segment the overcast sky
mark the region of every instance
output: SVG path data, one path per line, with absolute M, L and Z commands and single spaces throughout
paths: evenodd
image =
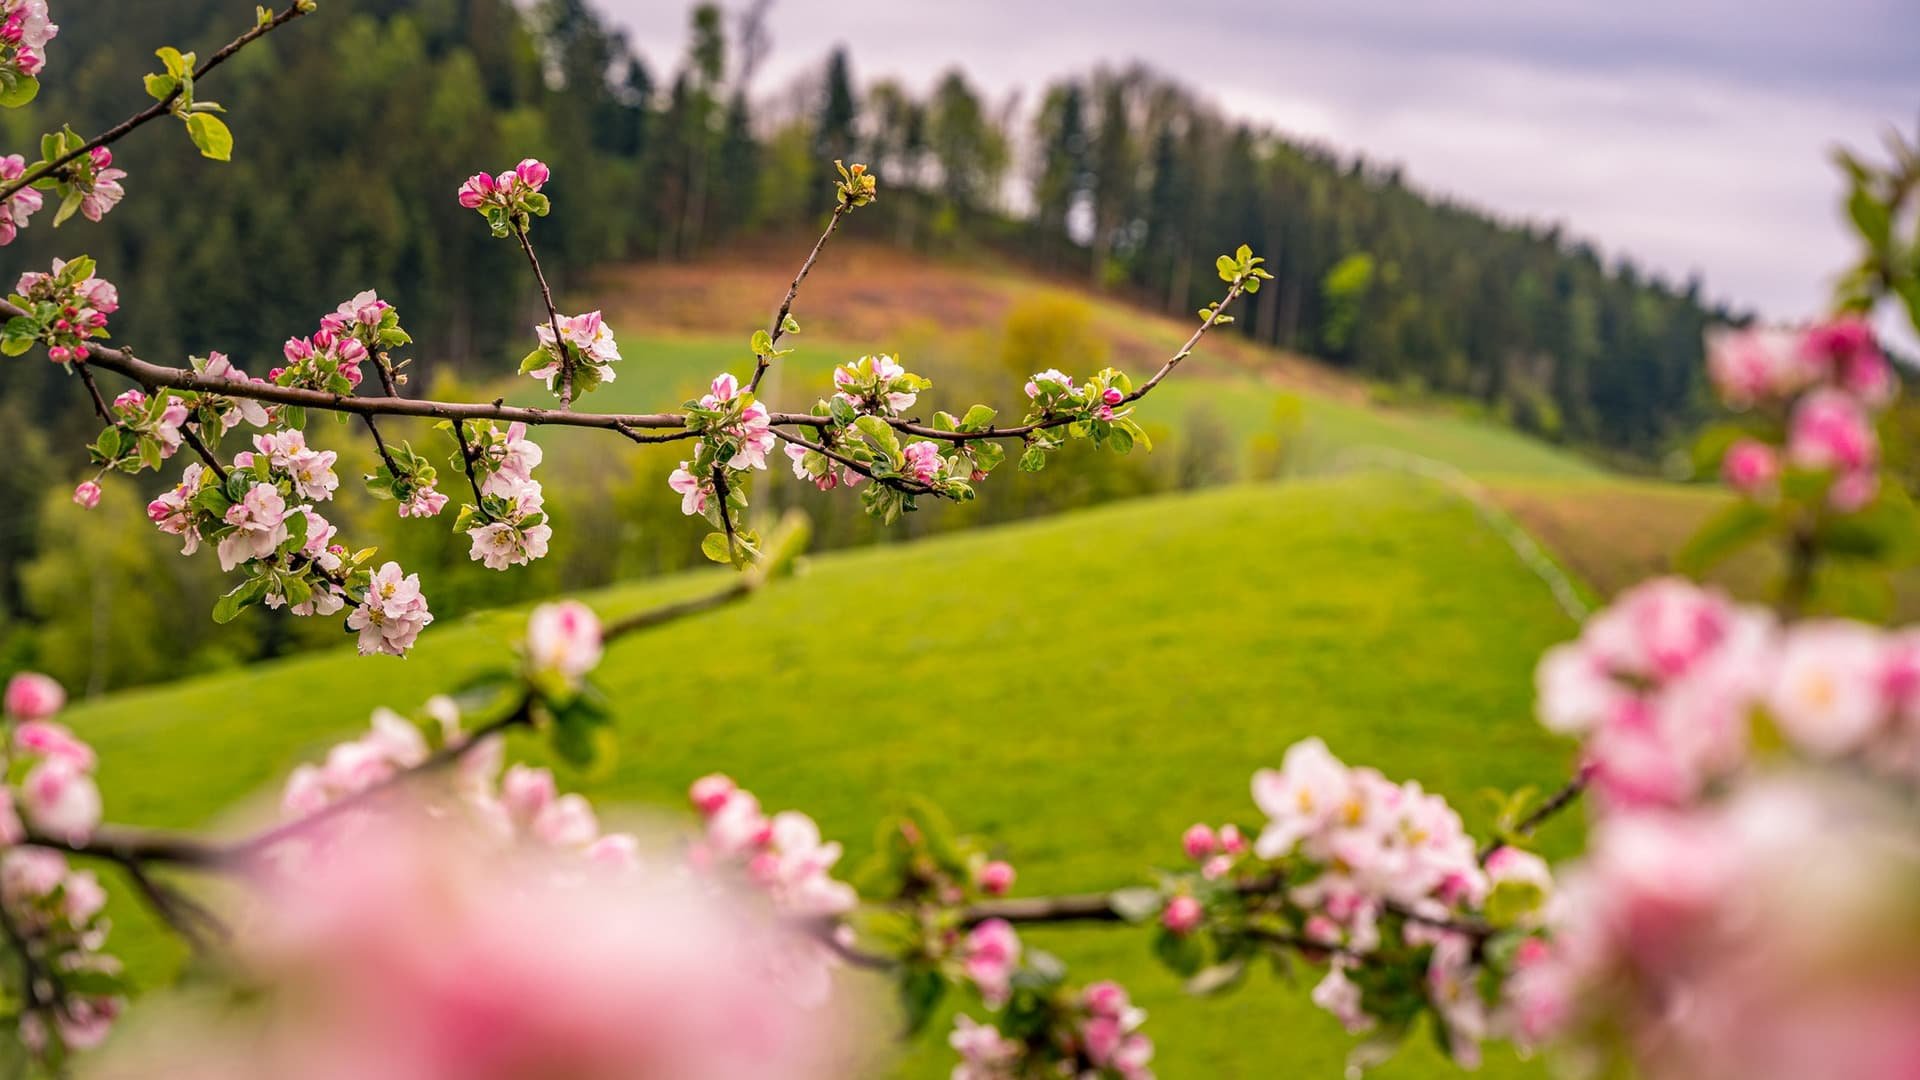
M 784 87 L 838 43 L 849 47 L 858 81 L 891 75 L 922 89 L 956 63 L 996 97 L 1023 88 L 1030 102 L 1048 80 L 1106 61 L 1142 60 L 1199 88 L 1230 111 L 1379 160 L 1404 163 L 1413 182 L 1506 215 L 1557 222 L 1677 279 L 1699 271 L 1713 295 L 1781 317 L 1805 317 L 1822 306 L 1828 280 L 1849 256 L 1828 149 L 1837 142 L 1871 147 L 1885 126 L 1920 124 L 1920 0 L 971 0 L 853 4 L 840 0 L 775 0 L 770 21 L 774 48 L 755 84 L 760 94 Z M 597 0 L 630 34 L 658 74 L 671 69 L 684 49 L 687 5 L 666 0 Z

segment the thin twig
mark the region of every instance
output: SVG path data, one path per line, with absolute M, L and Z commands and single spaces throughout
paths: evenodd
M 106 401 L 99 389 L 85 361 L 78 361 L 72 365 L 89 392 L 94 409 L 102 422 L 113 427 L 116 423 L 112 416 Z
M 390 453 L 386 443 L 372 415 L 362 414 L 362 418 L 373 438 L 379 454 L 392 477 L 398 477 L 401 471 Z
M 842 201 L 837 204 L 826 226 L 793 279 L 770 325 L 769 332 L 771 341 L 770 348 L 777 346 L 785 331 L 785 324 L 802 284 L 812 269 L 827 241 L 837 229 L 841 219 L 851 207 L 851 202 Z M 756 354 L 756 370 L 747 387 L 749 393 L 756 392 L 771 362 L 771 355 Z
M 1516 824 L 1511 831 L 1513 835 L 1522 838 L 1530 836 L 1543 824 L 1578 800 L 1588 785 L 1589 779 L 1585 771 L 1580 771 Z M 1505 844 L 1500 840 L 1494 840 L 1487 843 L 1478 854 L 1478 861 L 1483 864 Z
M 485 518 L 484 499 L 475 469 L 476 452 L 470 446 L 465 434 L 464 421 L 455 420 L 452 426 L 461 451 L 463 470 L 468 480 L 475 499 L 475 512 Z
M 223 484 L 228 480 L 228 473 L 217 457 L 196 434 L 193 426 L 184 426 L 179 429 L 184 441 L 207 465 Z
M 14 180 L 0 186 L 0 202 L 47 176 L 52 175 L 94 149 L 112 144 L 147 123 L 169 113 L 184 88 L 177 87 L 172 93 L 71 151 L 50 162 L 43 162 Z M 193 72 L 195 83 L 244 47 L 282 25 L 307 13 L 296 2 L 264 23 L 258 24 L 219 50 Z
M 571 409 L 574 387 L 574 365 L 561 329 L 559 316 L 546 278 L 530 240 L 528 227 L 524 223 L 516 221 L 515 232 L 536 276 L 554 336 L 554 348 L 558 354 L 561 367 L 561 409 L 567 410 Z

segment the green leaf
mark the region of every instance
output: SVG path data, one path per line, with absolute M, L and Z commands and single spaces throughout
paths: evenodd
M 518 374 L 526 375 L 554 363 L 554 354 L 544 346 L 537 346 L 528 353 L 519 364 Z
M 1156 935 L 1153 947 L 1154 954 L 1163 964 L 1176 974 L 1189 977 L 1197 974 L 1203 965 L 1205 957 L 1204 947 L 1196 936 L 1175 934 L 1164 930 Z
M 210 159 L 224 162 L 230 160 L 233 146 L 232 134 L 223 121 L 208 113 L 195 113 L 186 117 L 186 125 L 191 139 L 202 155 Z
M 925 1028 L 937 1011 L 946 989 L 946 983 L 937 970 L 925 967 L 915 967 L 903 973 L 898 982 L 899 998 L 908 1034 L 914 1034 Z
M 771 356 L 775 347 L 771 336 L 767 330 L 756 330 L 752 336 L 750 346 L 755 356 L 764 357 Z
M 980 431 L 989 428 L 997 416 L 997 410 L 984 404 L 976 404 L 967 410 L 960 422 L 960 428 L 964 431 Z
M 0 107 L 13 108 L 21 107 L 33 101 L 39 92 L 39 83 L 36 77 L 23 74 L 10 68 L 0 68 Z
M 728 564 L 733 561 L 731 545 L 725 533 L 716 531 L 707 535 L 702 541 L 701 548 L 703 555 L 715 563 Z
M 1765 536 L 1772 528 L 1773 516 L 1766 508 L 1745 499 L 1730 505 L 1707 521 L 1676 557 L 1675 566 L 1684 574 L 1695 576 L 1716 565 L 1743 548 Z
M 85 197 L 85 192 L 78 188 L 72 188 L 66 195 L 56 213 L 52 223 L 56 229 L 75 214 L 79 209 Z
M 160 101 L 167 101 L 179 86 L 179 80 L 171 75 L 150 73 L 144 76 L 144 85 L 149 96 Z

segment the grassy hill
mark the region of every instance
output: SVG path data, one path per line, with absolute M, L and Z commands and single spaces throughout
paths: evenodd
M 765 397 L 802 411 L 822 389 L 833 364 L 870 352 L 894 352 L 913 370 L 933 355 L 953 366 L 987 371 L 1004 415 L 1019 408 L 1017 373 L 997 371 L 997 332 L 1008 316 L 1036 299 L 1083 304 L 1108 361 L 1143 379 L 1188 337 L 1193 326 L 1002 263 L 985 264 L 911 256 L 894 249 L 837 240 L 803 290 L 797 309 L 804 332 L 786 343 L 798 348 L 771 373 Z M 1600 476 L 1600 469 L 1576 455 L 1455 407 L 1383 406 L 1376 388 L 1301 356 L 1254 344 L 1225 329 L 1209 335 L 1180 372 L 1140 405 L 1141 419 L 1181 439 L 1183 424 L 1202 406 L 1242 442 L 1283 429 L 1290 433 L 1292 470 L 1323 470 L 1354 446 L 1383 446 L 1440 460 L 1478 475 Z M 590 398 L 594 409 L 651 412 L 696 395 L 722 369 L 745 375 L 753 365 L 745 343 L 783 292 L 804 249 L 773 245 L 687 265 L 645 264 L 604 273 L 579 291 L 574 308 L 602 308 L 621 339 L 624 357 L 617 382 Z M 922 405 L 935 408 L 967 405 L 937 383 Z
M 1113 887 L 1178 858 L 1178 833 L 1193 820 L 1253 819 L 1247 777 L 1298 739 L 1318 733 L 1342 756 L 1429 783 L 1484 825 L 1483 789 L 1551 783 L 1567 769 L 1569 751 L 1531 721 L 1531 667 L 1542 648 L 1574 632 L 1545 589 L 1459 499 L 1411 478 L 1379 476 L 1224 489 L 1126 503 L 1045 520 L 811 560 L 804 573 L 745 604 L 623 641 L 610 651 L 600 674 L 619 707 L 622 756 L 607 776 L 576 782 L 604 807 L 679 807 L 686 782 L 707 770 L 727 770 L 774 806 L 804 808 L 858 860 L 890 794 L 920 791 L 947 807 L 961 829 L 994 838 L 1021 869 L 1020 893 Z M 292 764 L 362 727 L 375 704 L 408 708 L 490 660 L 519 632 L 521 614 L 507 611 L 433 627 L 406 662 L 322 653 L 82 705 L 70 717 L 99 750 L 110 819 L 153 826 L 200 827 L 234 804 L 271 792 Z M 1196 1003 L 1155 967 L 1140 936 L 1105 930 L 1032 935 L 1070 960 L 1082 978 L 1120 977 L 1150 1010 L 1164 1076 L 1336 1076 L 1349 1041 L 1304 995 L 1264 977 L 1232 999 Z M 121 900 L 116 946 L 149 981 L 173 968 L 179 952 Z M 608 590 L 585 598 L 610 617 L 713 587 L 721 570 Z M 1382 1071 L 1387 1078 L 1439 1075 L 1436 1054 L 1423 1041 Z M 913 1049 L 903 1074 L 939 1077 L 950 1065 L 944 1045 Z M 1483 1075 L 1532 1075 L 1527 1068 L 1497 1054 Z M 828 641 L 827 626 L 860 635 L 853 648 Z

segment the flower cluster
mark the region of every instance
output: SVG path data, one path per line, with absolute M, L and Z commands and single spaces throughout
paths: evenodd
M 1037 471 L 1045 466 L 1046 454 L 1063 446 L 1062 431 L 1067 438 L 1090 438 L 1096 446 L 1109 446 L 1122 453 L 1129 452 L 1136 443 L 1151 448 L 1145 432 L 1132 417 L 1132 409 L 1123 407 L 1130 399 L 1134 389 L 1127 375 L 1113 368 L 1106 368 L 1085 383 L 1076 385 L 1072 378 L 1054 368 L 1031 376 L 1024 388 L 1030 403 L 1026 423 L 1044 425 L 1028 434 L 1019 466 L 1025 471 Z
M 477 745 L 464 747 L 451 777 L 450 792 L 478 827 L 480 836 L 557 851 L 576 853 L 600 865 L 634 866 L 639 842 L 629 833 L 603 833 L 590 803 L 578 793 L 560 794 L 551 771 L 515 764 L 502 772 L 504 747 L 499 736 L 487 736 Z M 368 733 L 330 748 L 319 764 L 301 764 L 290 774 L 282 795 L 282 814 L 291 822 L 304 821 L 335 804 L 352 799 L 426 763 L 432 753 L 427 732 L 417 723 L 386 708 L 375 709 Z M 367 835 L 364 826 L 394 827 L 399 820 L 370 808 L 358 813 L 330 818 L 327 830 L 312 832 L 307 851 L 317 842 L 350 836 L 357 841 Z M 459 708 L 450 698 L 436 697 L 425 704 L 424 717 L 442 747 L 460 746 L 472 736 L 462 732 Z
M 1578 640 L 1552 649 L 1539 667 L 1540 714 L 1547 727 L 1584 737 L 1585 768 L 1605 808 L 1685 805 L 1747 763 L 1752 745 L 1779 742 L 1805 759 L 1854 761 L 1885 775 L 1920 780 L 1920 637 L 1839 619 L 1810 620 L 1779 627 L 1764 609 L 1736 605 L 1719 592 L 1664 578 L 1636 587 L 1590 621 Z M 1758 740 L 1752 735 L 1756 715 L 1776 737 Z
M 550 169 L 540 161 L 528 157 L 510 170 L 494 175 L 479 172 L 463 183 L 458 192 L 459 205 L 479 212 L 486 218 L 494 235 L 503 238 L 526 228 L 532 216 L 546 217 L 551 208 L 549 199 L 540 192 L 550 177 Z
M 694 782 L 688 796 L 705 821 L 704 838 L 689 855 L 696 867 L 730 867 L 743 871 L 747 879 L 770 897 L 778 910 L 801 919 L 842 915 L 853 908 L 858 899 L 850 886 L 833 878 L 832 870 L 843 852 L 840 843 L 823 841 L 817 825 L 806 814 L 791 810 L 765 815 L 757 798 L 722 774 L 712 774 Z
M 1751 498 L 1774 500 L 1797 474 L 1811 478 L 1828 507 L 1843 513 L 1861 509 L 1877 494 L 1878 443 L 1872 415 L 1891 402 L 1899 385 L 1866 320 L 1853 315 L 1804 328 L 1758 327 L 1743 329 L 1716 328 L 1708 333 L 1709 373 L 1723 401 L 1730 407 L 1751 414 L 1751 431 L 1725 445 L 1721 459 L 1721 473 L 1732 488 Z
M 1507 986 L 1507 1024 L 1523 1043 L 1555 1039 L 1577 1060 L 1601 1069 L 1612 1056 L 1631 1057 L 1637 1074 L 1653 1078 L 1786 1080 L 1814 1075 L 1886 1080 L 1912 1076 L 1920 1054 L 1920 1033 L 1911 1022 L 1920 1003 L 1920 937 L 1911 918 L 1911 899 L 1920 883 L 1910 804 L 1887 804 L 1855 787 L 1839 787 L 1805 776 L 1786 776 L 1742 786 L 1725 802 L 1689 811 L 1645 810 L 1610 816 L 1595 827 L 1586 857 L 1564 872 L 1548 941 L 1525 949 Z
M 323 327 L 310 336 L 289 338 L 283 347 L 285 365 L 269 370 L 268 377 L 275 385 L 349 394 L 364 378 L 359 365 L 368 358 L 368 350 L 357 336 Z
M 94 461 L 104 469 L 117 468 L 127 472 L 136 472 L 143 468 L 155 468 L 175 454 L 184 443 L 183 431 L 190 418 L 189 406 L 183 398 L 170 391 L 163 391 L 151 398 L 138 389 L 128 389 L 113 399 L 109 406 L 109 415 L 113 423 L 90 448 Z
M 914 405 L 920 393 L 932 385 L 929 380 L 906 371 L 891 355 L 865 356 L 835 368 L 832 375 L 836 399 L 843 401 L 856 413 L 890 417 L 902 415 Z
M 384 366 L 382 351 L 410 343 L 411 338 L 399 325 L 397 311 L 370 290 L 361 292 L 321 318 L 318 330 L 312 336 L 289 338 L 283 347 L 284 365 L 269 371 L 268 379 L 276 385 L 348 394 L 364 380 L 361 364 L 372 356 Z M 280 411 L 292 426 L 301 426 L 303 413 L 297 409 L 287 408 Z
M 767 408 L 749 391 L 743 390 L 734 376 L 724 373 L 714 378 L 706 395 L 688 402 L 687 427 L 702 434 L 693 443 L 691 458 L 681 461 L 669 478 L 669 488 L 682 495 L 682 511 L 689 516 L 702 515 L 725 531 L 714 534 L 719 549 L 708 554 L 723 563 L 750 554 L 754 537 L 736 524 L 748 505 L 744 485 L 739 478 L 745 471 L 767 469 L 767 455 L 776 443 Z
M 438 818 L 418 807 L 347 845 L 321 846 L 299 871 L 266 881 L 252 932 L 234 943 L 239 957 L 263 992 L 154 1027 L 129 1055 L 149 1074 L 232 1080 L 269 1075 L 309 1080 L 331 1077 L 444 1078 L 567 1077 L 577 1080 L 620 1080 L 637 1076 L 804 1080 L 848 1075 L 851 1063 L 833 1058 L 835 1016 L 802 1006 L 764 975 L 764 957 L 788 949 L 797 933 L 731 894 L 674 874 L 607 870 L 537 845 L 506 848 L 459 816 Z
M 0 202 L 0 247 L 11 244 L 21 229 L 27 227 L 32 216 L 44 206 L 43 194 L 27 185 Z M 20 179 L 26 174 L 27 164 L 20 154 L 0 156 L 0 183 L 9 183 Z
M 71 870 L 64 855 L 48 848 L 23 844 L 29 826 L 34 835 L 65 843 L 86 843 L 99 821 L 102 801 L 92 775 L 97 760 L 92 749 L 53 719 L 66 702 L 59 684 L 41 674 L 21 673 L 7 682 L 4 711 L 11 726 L 9 773 L 18 777 L 14 788 L 0 787 L 0 841 L 7 845 L 0 857 L 0 901 L 17 948 L 25 951 L 40 984 L 19 1014 L 19 1036 L 31 1053 L 48 1058 L 101 1044 L 124 1003 L 117 960 L 100 952 L 109 930 L 105 891 L 91 872 Z
M 321 330 L 340 337 L 350 337 L 359 342 L 368 353 L 373 354 L 410 344 L 411 336 L 400 327 L 397 309 L 379 298 L 375 290 L 364 290 L 338 306 L 334 312 L 323 316 L 320 322 Z
M 559 334 L 557 339 L 553 322 L 542 322 L 534 328 L 540 344 L 522 360 L 520 371 L 545 383 L 549 390 L 559 394 L 562 387 L 563 373 L 570 369 L 575 396 L 615 380 L 614 364 L 622 359 L 615 337 L 598 310 L 581 315 L 557 317 Z
M 95 276 L 95 262 L 84 255 L 69 261 L 55 259 L 50 273 L 26 272 L 19 279 L 10 301 L 30 313 L 9 320 L 0 336 L 0 350 L 9 355 L 21 355 L 36 342 L 46 342 L 50 361 L 63 364 L 88 359 L 91 341 L 108 337 L 107 316 L 118 310 L 118 291 L 111 283 Z
M 421 630 L 433 621 L 426 599 L 421 591 L 417 574 L 406 574 L 397 563 L 389 561 L 370 573 L 360 601 L 349 614 L 346 627 L 358 633 L 358 649 L 363 654 L 386 654 L 402 656 L 413 646 Z
M 180 483 L 148 504 L 148 517 L 162 532 L 183 537 L 183 554 L 191 554 L 204 542 L 214 543 L 223 571 L 242 570 L 247 577 L 215 605 L 215 620 L 228 621 L 254 602 L 288 609 L 296 615 L 330 615 L 353 603 L 346 627 L 358 633 L 361 652 L 403 655 L 432 618 L 416 575 L 405 575 L 396 562 L 369 571 L 372 548 L 352 553 L 336 540 L 338 530 L 315 510 L 313 505 L 330 500 L 339 485 L 335 452 L 309 447 L 301 430 L 288 428 L 255 434 L 252 451 L 237 453 L 223 476 L 197 462 L 186 466 Z
M 47 0 L 0 0 L 0 71 L 6 71 L 11 77 L 3 81 L 10 87 L 21 77 L 36 78 L 44 67 L 46 47 L 59 32 L 59 27 L 51 22 Z
M 1492 1032 L 1497 984 L 1507 957 L 1485 948 L 1489 940 L 1531 933 L 1553 886 L 1544 860 L 1518 849 L 1500 848 L 1483 867 L 1457 813 L 1440 797 L 1411 782 L 1395 784 L 1373 769 L 1346 766 L 1316 737 L 1290 747 L 1279 770 L 1261 769 L 1252 779 L 1252 798 L 1268 820 L 1252 837 L 1238 826 L 1194 824 L 1181 836 L 1181 848 L 1195 871 L 1169 877 L 1137 898 L 1116 896 L 1116 907 L 1131 920 L 1158 916 L 1157 956 L 1202 992 L 1236 984 L 1254 957 L 1291 949 L 1327 969 L 1312 998 L 1353 1032 L 1380 1030 L 1396 1037 L 1422 1013 L 1431 1014 L 1457 1062 L 1477 1062 L 1480 1042 Z
M 190 391 L 176 391 L 181 400 L 196 414 L 196 428 L 210 445 L 217 445 L 220 437 L 243 423 L 256 427 L 265 427 L 273 422 L 274 411 L 259 401 L 249 398 Z M 189 357 L 189 364 L 194 371 L 210 377 L 240 384 L 264 383 L 268 380 L 250 377 L 221 352 L 213 351 L 205 358 Z
M 806 814 L 791 809 L 767 816 L 756 797 L 722 774 L 712 774 L 693 782 L 688 795 L 705 822 L 703 836 L 688 852 L 689 864 L 699 872 L 725 871 L 740 877 L 767 897 L 776 912 L 797 925 L 819 925 L 851 912 L 859 900 L 852 887 L 831 876 L 843 850 L 838 842 L 824 842 L 816 823 Z M 779 978 L 797 997 L 810 1002 L 822 1001 L 829 992 L 831 975 L 839 958 L 825 940 L 803 941 L 776 959 Z M 851 938 L 851 932 L 840 926 L 830 931 L 842 943 Z
M 1152 1080 L 1153 1042 L 1140 1031 L 1147 1013 L 1132 1004 L 1124 988 L 1111 981 L 1096 982 L 1076 992 L 1058 984 L 1057 976 L 1041 973 L 1032 982 L 1045 990 L 1021 992 L 1035 996 L 1020 1009 L 1003 1009 L 994 1025 L 982 1024 L 963 1014 L 958 1016 L 948 1042 L 961 1056 L 952 1080 L 1013 1080 L 1040 1075 L 1118 1080 Z
M 112 167 L 113 155 L 108 148 L 102 146 L 93 148 L 61 169 L 59 189 L 65 196 L 53 224 L 58 227 L 75 210 L 88 220 L 97 223 L 124 198 L 125 192 L 121 182 L 127 175 L 124 170 Z
M 468 471 L 480 495 L 477 503 L 463 504 L 456 518 L 453 531 L 465 533 L 471 542 L 470 558 L 498 571 L 545 556 L 553 533 L 544 510 L 543 486 L 531 476 L 544 457 L 541 448 L 527 437 L 527 425 L 514 421 L 503 430 L 491 422 L 462 422 L 455 465 Z M 441 427 L 453 430 L 449 422 Z

